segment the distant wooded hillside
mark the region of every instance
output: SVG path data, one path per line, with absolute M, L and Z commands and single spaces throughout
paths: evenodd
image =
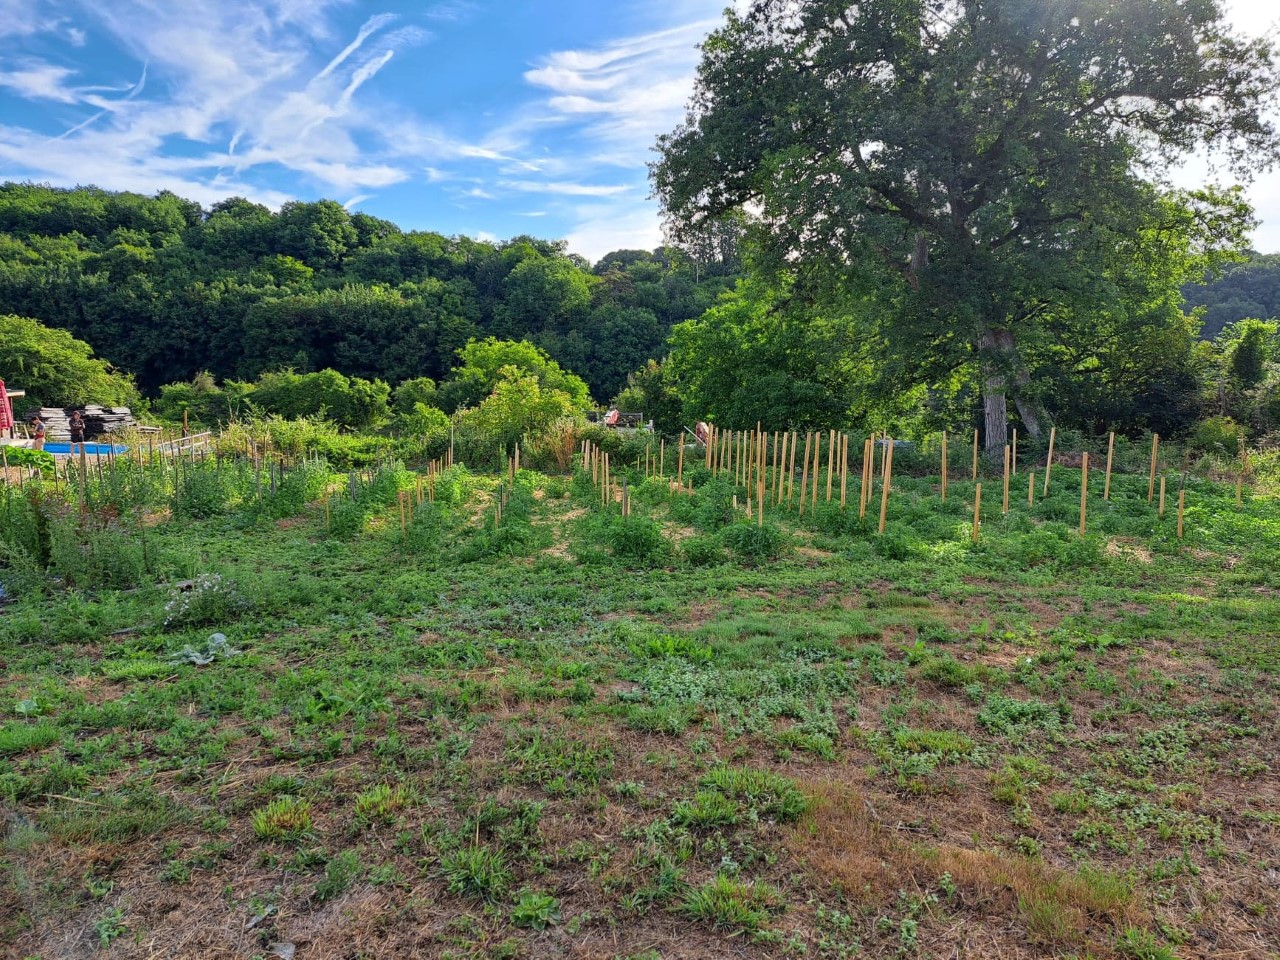
M 487 336 L 529 340 L 586 380 L 597 400 L 606 401 L 625 386 L 627 375 L 663 354 L 671 325 L 701 315 L 733 281 L 738 267 L 736 244 L 612 252 L 594 265 L 566 253 L 563 244 L 524 236 L 501 244 L 401 229 L 392 222 L 346 210 L 336 202 L 288 203 L 278 213 L 239 197 L 206 208 L 165 191 L 152 197 L 87 188 L 68 190 L 10 182 L 0 187 L 0 313 L 35 318 L 90 343 L 99 356 L 132 373 L 145 392 L 206 370 L 216 377 L 252 379 L 267 370 L 289 367 L 302 371 L 336 368 L 345 374 L 394 383 L 421 376 L 443 379 L 468 339 Z

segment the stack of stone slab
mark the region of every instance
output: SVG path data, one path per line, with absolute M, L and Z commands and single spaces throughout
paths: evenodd
M 46 425 L 48 439 L 55 441 L 70 441 L 70 415 L 77 409 L 81 409 L 86 428 L 86 439 L 127 430 L 138 426 L 128 407 L 104 407 L 97 405 L 88 405 L 83 408 L 41 408 L 38 412 L 41 419 Z

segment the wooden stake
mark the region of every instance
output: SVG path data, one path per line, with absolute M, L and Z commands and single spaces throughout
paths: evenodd
M 1160 478 L 1159 491 L 1159 498 L 1158 517 L 1162 519 L 1165 513 L 1166 495 L 1166 478 L 1163 474 Z
M 842 513 L 846 507 L 848 464 L 848 434 L 841 434 L 841 441 L 840 468 L 840 507 Z
M 1183 539 L 1184 523 L 1185 489 L 1179 491 L 1179 501 L 1177 523 L 1177 539 Z
M 887 518 L 887 510 L 892 480 L 892 467 L 894 444 L 891 438 L 886 437 L 887 443 L 885 462 L 885 474 L 882 487 L 881 505 L 879 523 L 879 535 L 885 534 Z
M 1034 504 L 1035 475 L 1033 470 L 1029 473 L 1028 492 L 1028 506 L 1033 508 Z
M 808 431 L 806 438 L 804 456 L 802 466 L 802 474 L 801 491 L 799 503 L 799 515 L 803 517 L 806 497 L 809 463 L 809 458 L 813 435 L 813 431 Z
M 1150 468 L 1148 502 L 1151 503 L 1154 498 L 1155 484 L 1159 439 L 1159 434 L 1153 434 L 1152 449 Z
M 831 429 L 829 440 L 827 462 L 826 502 L 832 501 L 836 445 L 836 432 Z
M 1112 471 L 1115 440 L 1115 434 L 1113 430 L 1109 435 L 1109 440 L 1106 470 L 1104 485 L 1104 501 L 1109 501 L 1109 495 Z
M 819 477 L 821 466 L 821 445 L 822 433 L 818 431 L 815 437 L 815 442 L 812 481 L 811 502 L 811 512 L 816 513 L 818 499 L 819 483 Z
M 1089 457 L 1087 452 L 1082 455 L 1081 482 L 1081 493 L 1079 527 L 1079 532 L 1081 537 L 1086 536 L 1087 522 L 1087 498 Z
M 795 474 L 794 465 L 795 458 L 798 445 L 798 432 L 792 432 L 789 457 L 789 465 L 787 471 L 787 490 L 786 499 L 789 506 L 793 498 L 794 478 Z
M 1053 460 L 1054 446 L 1056 438 L 1056 425 L 1050 429 L 1051 431 L 1044 483 L 1043 496 L 1048 496 Z
M 864 519 L 869 495 L 869 488 L 871 473 L 871 460 L 873 456 L 872 440 L 869 436 L 864 442 L 863 453 L 859 515 L 860 519 Z
M 1011 448 L 1006 444 L 1004 452 L 1003 500 L 1002 503 L 1002 513 L 1006 515 L 1009 511 L 1011 465 Z
M 974 511 L 972 527 L 972 542 L 976 544 L 979 540 L 980 528 L 980 517 L 982 490 L 982 486 L 979 482 L 975 487 Z
M 947 432 L 944 430 L 942 434 L 941 453 L 941 501 L 945 503 L 947 492 L 948 483 L 947 442 Z
M 976 483 L 978 479 L 979 451 L 979 431 L 975 427 L 973 442 L 972 471 L 972 481 Z

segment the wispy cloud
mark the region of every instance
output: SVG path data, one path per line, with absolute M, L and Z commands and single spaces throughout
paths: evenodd
M 399 121 L 398 108 L 380 104 L 375 110 L 355 104 L 363 88 L 401 51 L 428 41 L 429 33 L 412 27 L 392 28 L 396 18 L 386 13 L 368 18 L 354 36 L 336 37 L 327 16 L 340 0 L 193 0 L 171 5 L 142 0 L 119 0 L 91 6 L 93 29 L 106 32 L 117 45 L 162 78 L 164 91 L 143 96 L 141 81 L 113 99 L 100 88 L 73 88 L 71 70 L 48 64 L 22 64 L 0 74 L 0 85 L 28 100 L 47 100 L 88 109 L 52 144 L 33 129 L 0 126 L 0 158 L 6 171 L 26 171 L 60 183 L 92 182 L 152 192 L 162 186 L 196 197 L 233 190 L 262 197 L 285 194 L 252 186 L 257 170 L 284 168 L 311 179 L 322 192 L 351 192 L 397 183 L 413 175 L 381 137 L 386 120 Z M 19 21 L 29 33 L 40 29 L 42 7 L 26 0 L 0 0 L 22 17 L 7 19 L 10 32 Z
M 29 61 L 15 70 L 0 71 L 0 86 L 9 89 L 24 99 L 49 100 L 64 103 L 76 103 L 79 98 L 75 92 L 67 86 L 65 81 L 74 75 L 74 70 L 47 63 Z
M 516 181 L 502 180 L 499 185 L 503 188 L 519 192 L 584 197 L 603 197 L 616 196 L 633 190 L 632 186 L 550 181 L 540 181 L 526 180 Z
M 449 22 L 456 22 L 469 17 L 477 11 L 477 4 L 471 0 L 444 0 L 446 1 L 433 4 L 424 11 L 424 16 L 430 20 Z

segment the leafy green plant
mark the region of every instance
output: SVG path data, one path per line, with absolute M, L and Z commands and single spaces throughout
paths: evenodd
M 531 891 L 522 891 L 517 902 L 511 910 L 511 921 L 515 926 L 539 930 L 560 922 L 561 918 L 559 901 L 555 897 L 543 892 Z
M 732 523 L 721 532 L 722 540 L 739 559 L 754 563 L 776 559 L 781 555 L 786 545 L 786 538 L 781 529 L 773 523 L 758 524 L 749 520 Z

